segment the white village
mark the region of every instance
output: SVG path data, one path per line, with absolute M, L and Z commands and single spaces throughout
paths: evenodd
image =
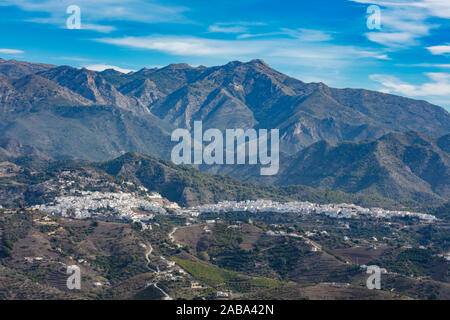
M 433 215 L 408 211 L 388 210 L 377 208 L 364 208 L 354 204 L 320 204 L 299 201 L 287 202 L 279 202 L 268 200 L 227 201 L 186 208 L 182 208 L 177 204 L 164 199 L 159 193 L 153 192 L 144 197 L 124 192 L 100 192 L 80 191 L 73 195 L 65 195 L 57 197 L 52 203 L 33 206 L 36 209 L 56 215 L 78 219 L 83 219 L 99 217 L 104 218 L 108 217 L 143 223 L 147 223 L 153 219 L 155 215 L 165 215 L 169 213 L 179 215 L 188 215 L 195 217 L 205 213 L 216 213 L 225 214 L 229 212 L 270 213 L 288 213 L 302 215 L 321 215 L 338 219 L 362 218 L 367 217 L 385 219 L 408 217 L 415 218 L 428 222 L 432 222 L 436 219 Z

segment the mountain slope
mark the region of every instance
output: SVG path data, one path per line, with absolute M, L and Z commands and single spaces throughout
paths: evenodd
M 0 73 L 0 116 L 1 114 L 0 123 L 2 123 L 1 118 L 30 109 L 31 106 L 27 98 L 15 89 L 11 82 L 9 78 Z M 6 123 L 3 124 L 6 125 Z
M 271 68 L 263 60 L 253 60 L 247 63 L 236 61 L 217 67 L 194 67 L 184 64 L 175 64 L 162 68 L 146 69 L 126 74 L 110 70 L 97 73 L 83 69 L 79 70 L 66 67 L 60 67 L 39 74 L 79 93 L 99 105 L 114 105 L 133 111 L 149 110 L 158 117 L 172 123 L 176 126 L 191 129 L 194 120 L 203 120 L 205 128 L 213 127 L 223 130 L 227 128 L 279 128 L 281 132 L 281 148 L 284 152 L 292 154 L 313 143 L 324 139 L 337 142 L 348 141 L 359 141 L 379 137 L 390 132 L 403 132 L 412 130 L 437 137 L 450 131 L 450 115 L 442 108 L 425 102 L 362 89 L 333 89 L 322 83 L 306 83 L 283 74 Z
M 85 69 L 76 69 L 71 67 L 63 66 L 37 73 L 38 75 L 57 83 L 61 86 L 66 87 L 98 105 L 103 105 L 114 106 L 128 110 L 134 110 L 136 106 L 136 100 L 125 97 L 112 85 L 107 82 L 101 75 L 96 72 Z
M 0 158 L 25 158 L 23 157 L 37 158 L 43 160 L 51 160 L 47 156 L 35 148 L 27 145 L 24 145 L 18 141 L 13 139 L 5 138 L 0 138 Z
M 0 59 L 0 73 L 5 75 L 11 78 L 20 78 L 30 74 L 34 74 L 38 72 L 47 70 L 55 67 L 54 65 L 39 63 L 33 63 L 22 61 L 18 61 L 13 59 L 9 60 Z
M 201 169 L 233 175 L 242 179 L 281 184 L 300 184 L 331 189 L 336 188 L 347 192 L 374 193 L 389 197 L 422 201 L 440 202 L 448 196 L 448 162 L 450 114 L 442 108 L 425 102 L 362 89 L 333 89 L 322 83 L 306 83 L 283 74 L 271 68 L 262 60 L 253 60 L 246 63 L 234 61 L 222 66 L 210 67 L 194 67 L 184 64 L 173 64 L 163 68 L 144 69 L 126 74 L 111 70 L 99 72 L 65 66 L 56 67 L 11 61 L 7 64 L 18 68 L 14 79 L 0 72 L 0 135 L 33 147 L 52 158 L 74 158 L 98 161 L 111 159 L 129 151 L 135 151 L 166 159 L 170 157 L 171 146 L 170 134 L 176 127 L 191 129 L 195 120 L 203 120 L 203 129 L 216 128 L 223 130 L 234 128 L 280 128 L 280 148 L 283 153 L 278 175 L 262 179 L 253 167 L 231 167 L 213 168 L 201 166 Z M 417 132 L 420 138 L 412 138 L 411 130 Z
M 111 106 L 127 110 L 137 115 L 152 114 L 157 122 L 162 120 L 174 126 L 191 129 L 195 120 L 202 120 L 204 128 L 217 128 L 223 130 L 233 128 L 280 128 L 281 151 L 293 154 L 314 143 L 323 140 L 335 142 L 352 141 L 356 142 L 380 137 L 390 132 L 416 131 L 431 136 L 442 136 L 450 132 L 450 114 L 442 108 L 425 102 L 362 89 L 333 89 L 322 83 L 306 83 L 283 74 L 271 68 L 263 60 L 253 60 L 246 63 L 235 61 L 222 66 L 210 67 L 194 67 L 184 64 L 174 64 L 163 68 L 145 69 L 125 74 L 112 70 L 97 72 L 65 66 L 57 67 L 43 66 L 11 61 L 7 62 L 18 67 L 30 66 L 25 77 L 20 80 L 13 80 L 3 76 L 0 80 L 0 98 L 2 110 L 10 110 L 9 114 L 29 110 L 26 106 L 36 104 L 74 106 L 88 105 Z M 82 158 L 95 159 L 87 151 Z M 111 158 L 117 154 L 105 154 L 104 159 Z M 29 74 L 37 71 L 36 75 Z
M 319 203 L 338 203 L 342 202 L 357 203 L 367 206 L 378 206 L 389 207 L 400 206 L 395 201 L 372 195 L 359 195 L 347 194 L 339 191 L 319 190 L 299 185 L 293 186 L 276 186 L 246 183 L 228 176 L 218 175 L 209 175 L 191 167 L 176 165 L 171 162 L 131 152 L 113 160 L 97 164 L 97 167 L 109 174 L 142 184 L 150 190 L 156 190 L 169 200 L 174 201 L 182 205 L 191 206 L 200 204 L 217 202 L 223 200 L 237 200 L 257 199 L 298 200 L 309 201 Z
M 399 201 L 434 202 L 441 203 L 450 197 L 450 154 L 448 149 L 449 135 L 438 138 L 430 138 L 414 132 L 408 132 L 403 134 L 393 133 L 384 136 L 376 140 L 370 140 L 359 143 L 347 143 L 335 144 L 325 141 L 317 142 L 294 155 L 290 156 L 283 155 L 280 160 L 280 170 L 277 175 L 266 177 L 259 176 L 259 169 L 255 167 L 250 170 L 236 166 L 230 167 L 215 168 L 214 172 L 218 172 L 244 178 L 248 180 L 282 185 L 297 184 L 355 193 L 368 194 L 376 194 Z
M 13 138 L 21 142 L 34 147 L 45 154 L 57 159 L 64 158 L 73 158 L 89 160 L 104 160 L 124 153 L 130 150 L 134 150 L 165 158 L 170 152 L 170 137 L 165 124 L 151 115 L 138 115 L 120 108 L 100 106 L 80 107 L 40 107 L 29 113 L 22 114 L 9 122 L 6 126 L 0 127 L 0 136 Z
M 194 68 L 184 64 L 173 65 L 160 69 L 143 69 L 138 72 L 125 75 L 111 74 L 105 79 L 111 79 L 123 94 L 141 99 L 144 80 L 148 80 L 147 87 L 151 82 L 151 100 L 148 93 L 144 102 L 154 114 L 181 127 L 191 129 L 194 120 L 203 120 L 205 129 L 212 127 L 221 129 L 242 127 L 273 128 L 281 128 L 282 151 L 292 154 L 315 142 L 325 139 L 338 142 L 347 141 L 360 141 L 370 138 L 377 138 L 389 132 L 402 132 L 412 130 L 436 136 L 448 133 L 450 126 L 450 116 L 444 109 L 425 102 L 382 93 L 359 89 L 332 89 L 321 83 L 306 83 L 289 77 L 274 70 L 261 60 L 253 60 L 247 63 L 235 61 L 222 66 L 208 68 L 202 67 Z
M 91 101 L 65 87 L 60 86 L 56 83 L 42 77 L 38 75 L 32 74 L 16 80 L 12 82 L 12 83 L 16 90 L 26 97 L 31 105 L 48 106 L 84 106 L 93 104 Z
M 347 141 L 359 141 L 370 138 L 377 138 L 387 133 L 413 130 L 436 136 L 448 133 L 450 129 L 450 116 L 444 109 L 424 102 L 367 90 L 353 89 L 332 89 L 321 83 L 305 83 L 282 74 L 272 69 L 261 60 L 254 60 L 248 63 L 233 62 L 221 67 L 208 68 L 192 83 L 178 89 L 151 107 L 151 111 L 156 115 L 182 127 L 191 128 L 194 120 L 203 120 L 205 128 L 213 127 L 223 130 L 227 128 L 279 128 L 281 132 L 281 150 L 291 154 L 315 142 L 325 139 L 338 142 Z

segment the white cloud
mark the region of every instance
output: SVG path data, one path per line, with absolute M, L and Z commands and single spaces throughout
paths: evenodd
M 415 40 L 415 35 L 411 33 L 407 32 L 390 33 L 386 32 L 370 32 L 365 34 L 368 38 L 368 39 L 374 42 L 387 46 L 391 47 L 402 46 L 406 44 L 412 44 L 416 43 Z
M 285 34 L 284 32 L 276 31 L 276 32 L 258 33 L 246 33 L 242 34 L 237 37 L 239 39 L 257 38 L 273 36 L 283 35 Z
M 410 5 L 418 7 L 424 8 L 430 11 L 433 16 L 444 18 L 450 18 L 450 2 L 447 0 L 423 0 L 425 1 L 412 2 Z
M 438 96 L 447 98 L 447 103 L 450 102 L 450 73 L 424 73 L 431 81 L 420 85 L 416 85 L 404 82 L 393 76 L 382 74 L 374 74 L 369 76 L 370 79 L 379 83 L 383 86 L 380 91 L 392 93 L 398 93 L 412 97 L 417 97 Z
M 112 26 L 103 25 L 93 24 L 82 24 L 81 27 L 81 29 L 87 30 L 91 30 L 103 33 L 109 33 L 115 30 L 116 30 L 116 28 Z
M 106 38 L 96 39 L 97 41 L 116 45 L 142 49 L 154 50 L 181 56 L 188 56 L 192 55 L 197 56 L 216 56 L 229 55 L 233 56 L 237 55 L 256 54 L 262 51 L 263 46 L 262 44 L 250 45 L 237 45 L 236 41 L 207 39 L 192 37 L 178 37 L 174 36 L 168 37 L 135 37 L 113 38 Z
M 239 34 L 243 34 L 248 33 L 250 28 L 265 26 L 266 26 L 266 23 L 260 22 L 238 21 L 240 22 L 222 22 L 216 23 L 208 28 L 209 33 L 224 33 Z
M 387 55 L 375 50 L 368 50 L 363 48 L 325 44 L 317 42 L 305 42 L 290 38 L 280 39 L 234 40 L 221 40 L 193 37 L 168 36 L 164 37 L 160 36 L 142 37 L 105 38 L 93 39 L 96 41 L 116 45 L 140 49 L 161 51 L 172 55 L 181 56 L 185 56 L 214 57 L 218 59 L 235 60 L 248 60 L 256 57 L 265 58 L 271 58 L 272 61 L 277 58 L 284 63 L 288 62 L 297 65 L 310 66 L 316 64 L 330 68 L 335 67 L 344 63 L 354 63 L 355 60 L 362 59 L 379 59 L 383 60 L 388 59 Z
M 427 48 L 433 55 L 437 55 L 448 54 L 450 53 L 450 44 L 445 44 L 447 45 L 440 45 L 427 47 Z
M 294 30 L 285 28 L 284 27 L 281 31 L 288 35 L 299 40 L 307 42 L 317 42 L 328 41 L 332 39 L 331 35 L 325 31 L 317 30 L 310 29 L 300 28 Z
M 221 23 L 217 23 L 213 25 L 211 25 L 208 29 L 208 31 L 212 33 L 244 33 L 248 31 L 248 27 L 238 24 Z
M 256 27 L 265 26 L 265 23 L 249 22 L 238 22 L 234 23 L 229 22 L 225 23 L 216 23 L 208 28 L 209 33 L 229 33 L 240 34 L 236 37 L 239 39 L 261 38 L 265 37 L 282 36 L 286 38 L 291 38 L 306 42 L 322 42 L 332 40 L 331 32 L 328 32 L 320 30 L 301 28 L 293 29 L 285 28 L 281 28 L 276 31 L 268 32 L 250 32 L 250 28 L 254 29 Z
M 374 74 L 369 76 L 370 79 L 379 83 L 383 85 L 385 87 L 380 90 L 381 91 L 387 93 L 394 92 L 401 93 L 407 95 L 413 95 L 416 89 L 416 86 L 409 84 L 401 82 L 400 80 L 393 76 L 380 74 Z
M 89 30 L 98 32 L 103 33 L 109 33 L 116 30 L 115 26 L 97 24 L 87 23 L 81 23 L 80 28 L 80 29 L 85 30 Z M 44 24 L 48 24 L 59 25 L 61 29 L 62 28 L 66 30 L 67 26 L 64 19 L 54 17 L 52 18 L 30 18 L 25 21 Z
M 450 68 L 450 64 L 446 64 L 428 63 L 421 63 L 419 64 L 405 65 L 409 67 L 412 66 L 419 67 L 436 68 Z
M 450 2 L 447 0 L 396 0 L 392 1 L 376 0 L 348 0 L 353 2 L 369 4 L 373 4 L 386 7 L 409 7 L 425 9 L 427 10 L 428 15 L 433 16 L 444 18 L 450 18 Z
M 94 64 L 96 65 L 91 65 L 85 66 L 85 68 L 94 71 L 103 71 L 109 69 L 113 69 L 122 73 L 127 73 L 135 71 L 136 70 L 128 69 L 127 69 L 111 65 L 101 64 Z
M 1 50 L 0 48 L 0 53 L 7 54 L 21 54 L 25 52 L 23 50 L 13 49 L 2 48 Z
M 325 31 L 319 30 L 301 28 L 295 29 L 281 28 L 280 31 L 271 32 L 265 33 L 246 33 L 238 36 L 239 39 L 257 38 L 275 36 L 287 36 L 291 38 L 294 38 L 301 41 L 308 42 L 321 42 L 328 41 L 332 39 L 331 33 Z
M 391 58 L 386 54 L 381 54 L 374 57 L 381 60 L 391 60 Z
M 315 45 L 305 46 L 302 42 L 299 47 L 295 45 L 287 46 L 288 45 L 279 46 L 283 49 L 275 49 L 267 54 L 274 57 L 291 58 L 296 59 L 296 64 L 301 64 L 306 66 L 315 63 L 328 66 L 329 67 L 334 63 L 351 62 L 362 59 L 370 59 L 368 60 L 378 59 L 385 60 L 387 56 L 379 53 L 380 52 L 365 50 L 360 48 L 349 46 L 325 45 Z M 274 44 L 278 42 L 275 41 Z
M 67 6 L 75 4 L 81 8 L 81 19 L 82 29 L 87 29 L 105 33 L 110 32 L 114 30 L 112 26 L 107 26 L 98 22 L 117 20 L 134 21 L 148 23 L 171 22 L 188 22 L 183 13 L 188 10 L 186 7 L 166 5 L 159 4 L 157 0 L 78 0 L 74 2 L 73 0 L 42 0 L 38 1 L 30 0 L 2 0 L 0 6 L 16 6 L 23 10 L 33 12 L 42 12 L 50 14 L 50 18 L 36 18 L 28 20 L 40 23 L 51 23 L 56 25 L 65 26 L 66 20 L 69 16 L 66 12 Z
M 381 31 L 367 32 L 365 35 L 372 41 L 390 47 L 403 47 L 419 45 L 422 37 L 429 35 L 431 30 L 440 27 L 436 24 L 430 23 L 428 19 L 432 17 L 450 18 L 450 1 L 446 0 L 424 0 L 408 1 L 404 0 L 390 1 L 364 0 L 348 0 L 353 2 L 378 5 L 382 7 L 380 12 L 381 16 Z

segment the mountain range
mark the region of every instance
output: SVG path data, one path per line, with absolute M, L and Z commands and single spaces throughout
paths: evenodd
M 353 142 L 333 143 L 325 140 L 317 142 L 292 155 L 282 154 L 280 160 L 280 170 L 277 175 L 269 176 L 259 176 L 259 166 L 234 166 L 202 167 L 207 172 L 231 175 L 249 181 L 279 185 L 293 185 L 298 184 L 312 187 L 339 190 L 350 193 L 375 194 L 400 201 L 407 201 L 413 199 L 418 202 L 440 202 L 450 199 L 450 134 L 435 138 L 431 138 L 413 131 L 403 133 L 390 133 L 378 139 L 367 140 L 357 143 Z
M 4 140 L 28 146 L 42 155 L 55 159 L 74 158 L 95 161 L 110 160 L 130 150 L 169 160 L 171 147 L 170 134 L 176 127 L 192 130 L 194 120 L 202 120 L 204 129 L 215 128 L 222 130 L 236 128 L 280 128 L 281 169 L 278 175 L 261 178 L 252 167 L 227 166 L 200 168 L 214 173 L 229 174 L 246 180 L 284 185 L 299 184 L 354 193 L 377 194 L 385 197 L 419 201 L 441 202 L 449 198 L 449 149 L 450 115 L 445 109 L 427 102 L 363 89 L 335 89 L 321 83 L 306 83 L 278 72 L 261 60 L 253 60 L 246 63 L 234 61 L 222 66 L 210 67 L 193 67 L 186 64 L 173 64 L 163 68 L 144 69 L 126 74 L 110 69 L 100 72 L 77 68 L 0 59 L 0 135 Z

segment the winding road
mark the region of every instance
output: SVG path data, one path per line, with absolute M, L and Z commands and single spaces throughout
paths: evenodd
M 150 263 L 150 256 L 153 251 L 153 248 L 150 243 L 146 244 L 148 245 L 142 244 L 142 246 L 147 248 L 148 246 L 148 251 L 145 253 L 145 257 L 147 261 L 146 267 L 151 271 L 155 273 L 156 273 L 156 279 L 157 279 L 160 273 L 158 266 L 156 266 L 157 270 L 152 269 L 149 265 Z M 152 284 L 147 284 L 147 286 L 152 285 L 157 289 L 164 295 L 163 300 L 172 300 L 172 299 L 167 292 L 166 292 L 158 286 L 158 282 L 157 281 L 155 282 L 150 283 Z
M 178 227 L 174 227 L 172 231 L 168 234 L 169 239 L 173 242 L 179 247 L 180 245 L 177 243 L 176 242 L 174 236 L 173 236 L 176 231 L 177 231 Z

